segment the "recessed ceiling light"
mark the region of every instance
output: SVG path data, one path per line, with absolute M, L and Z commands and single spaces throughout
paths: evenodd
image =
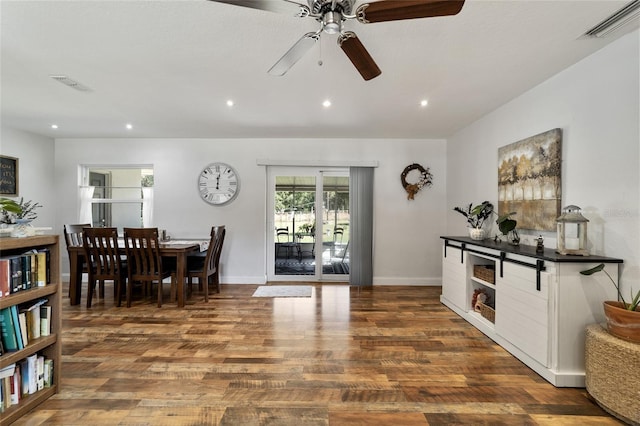
M 56 124 L 52 124 L 50 127 L 53 129 L 58 129 L 58 125 Z
M 227 99 L 226 104 L 229 107 L 233 107 L 234 105 L 234 101 L 232 100 L 228 100 Z
M 420 102 L 421 107 L 426 107 L 428 104 L 428 100 L 424 99 Z
M 331 102 L 330 100 L 326 100 L 322 103 L 323 107 L 327 108 L 331 106 Z
M 130 130 L 133 128 L 132 124 L 128 123 L 127 125 L 126 123 L 126 127 L 129 131 Z

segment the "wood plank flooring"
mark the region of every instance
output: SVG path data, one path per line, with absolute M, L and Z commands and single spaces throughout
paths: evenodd
M 95 300 L 92 308 L 71 305 L 64 299 L 62 391 L 18 421 L 18 425 L 402 425 L 610 425 L 621 424 L 591 401 L 584 389 L 555 388 L 439 302 L 440 287 L 377 287 L 360 290 L 341 285 L 316 285 L 311 298 L 252 298 L 256 285 L 226 286 L 205 305 L 201 296 L 195 293 L 184 310 L 166 303 L 159 310 L 151 301 L 139 301 L 131 308 L 116 308 L 108 288 L 106 298 Z

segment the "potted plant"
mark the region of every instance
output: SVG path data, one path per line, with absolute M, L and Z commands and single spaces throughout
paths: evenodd
M 640 343 L 640 290 L 634 295 L 631 290 L 631 302 L 627 303 L 622 294 L 618 285 L 608 273 L 605 269 L 604 262 L 594 267 L 580 272 L 583 275 L 591 275 L 600 271 L 604 272 L 616 288 L 619 301 L 603 301 L 605 315 L 607 319 L 607 330 L 613 335 L 620 338 Z
M 510 218 L 517 213 L 515 212 L 512 212 L 499 216 L 496 222 L 501 233 L 506 237 L 510 244 L 515 245 L 519 245 L 520 238 L 518 233 L 516 229 L 517 224 L 517 220 Z
M 12 219 L 14 215 L 22 214 L 22 207 L 18 203 L 11 199 L 0 197 L 0 222 L 6 224 L 12 223 L 11 219 Z
M 35 210 L 43 206 L 37 202 L 34 202 L 31 200 L 24 202 L 23 198 L 21 198 L 18 204 L 19 204 L 21 211 L 16 214 L 16 223 L 27 223 L 37 218 L 37 214 Z
M 494 210 L 493 204 L 487 201 L 485 201 L 475 206 L 471 202 L 466 209 L 459 207 L 455 207 L 453 210 L 463 215 L 466 219 L 469 226 L 469 233 L 471 238 L 475 240 L 481 240 L 485 238 L 486 234 L 485 230 L 483 228 L 485 221 L 493 214 Z

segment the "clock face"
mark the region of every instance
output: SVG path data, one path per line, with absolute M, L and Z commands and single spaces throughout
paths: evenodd
M 239 187 L 238 175 L 232 167 L 223 163 L 212 163 L 205 167 L 200 174 L 198 180 L 198 188 L 201 198 L 206 202 L 213 205 L 222 205 L 230 202 L 234 200 L 238 193 Z

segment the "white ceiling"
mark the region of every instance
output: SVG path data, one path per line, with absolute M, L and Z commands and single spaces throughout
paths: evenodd
M 146 1 L 1 1 L 1 101 L 2 125 L 52 137 L 327 138 L 436 138 L 448 136 L 638 26 L 637 21 L 610 38 L 584 39 L 579 36 L 626 4 L 628 0 L 583 1 L 502 1 L 468 0 L 457 16 L 368 24 L 348 20 L 346 30 L 354 30 L 382 70 L 381 76 L 366 83 L 336 44 L 336 35 L 323 34 L 321 41 L 283 77 L 268 76 L 267 71 L 304 33 L 318 29 L 316 21 L 202 0 Z M 60 73 L 91 88 L 91 92 L 78 92 L 48 77 Z M 321 105 L 326 98 L 334 104 L 328 109 Z M 426 109 L 418 106 L 421 99 L 430 101 Z M 227 99 L 235 100 L 232 109 L 226 106 Z M 133 123 L 133 129 L 125 130 L 125 123 Z M 49 128 L 54 122 L 60 126 L 56 131 Z

